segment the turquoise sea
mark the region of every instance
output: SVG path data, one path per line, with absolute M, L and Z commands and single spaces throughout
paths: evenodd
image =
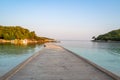
M 119 76 L 120 76 L 120 43 L 116 42 L 99 42 L 83 41 L 72 41 L 68 40 L 70 41 L 60 41 L 62 42 L 58 44 L 61 45 L 66 48 L 85 58 L 110 71 L 114 73 Z M 38 51 L 43 47 L 40 45 L 18 45 L 4 44 L 0 44 L 0 77 L 4 75 L 4 74 L 8 72 L 16 66 L 25 60 L 29 57 L 33 55 L 33 54 Z
M 77 41 L 68 40 L 66 41 L 61 41 L 60 45 L 61 45 L 66 48 L 83 57 L 97 64 L 98 65 L 99 65 L 104 68 L 110 71 L 119 76 L 120 76 L 120 42 L 96 42 L 88 41 L 84 41 L 80 40 L 82 41 L 76 40 Z
M 33 54 L 38 51 L 43 47 L 41 45 L 37 45 L 33 44 L 29 45 L 19 45 L 5 44 L 0 44 L 0 77 L 7 73 L 8 72 L 16 66 L 25 60 L 29 57 L 33 55 Z

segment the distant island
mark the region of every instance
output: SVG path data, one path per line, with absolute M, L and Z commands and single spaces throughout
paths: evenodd
M 118 30 L 113 30 L 105 34 L 101 35 L 100 35 L 97 37 L 93 36 L 92 39 L 95 39 L 92 41 L 120 41 L 120 29 L 116 29 Z
M 7 43 L 20 44 L 35 43 L 41 43 L 50 42 L 54 42 L 55 40 L 50 38 L 42 37 L 37 36 L 35 33 L 35 31 L 30 31 L 27 29 L 20 26 L 0 26 L 0 43 Z

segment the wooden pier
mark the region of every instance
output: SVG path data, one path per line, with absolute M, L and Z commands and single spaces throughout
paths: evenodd
M 19 65 L 8 73 L 2 77 L 1 76 L 0 80 L 120 80 L 120 78 L 111 73 L 104 71 L 104 68 L 103 70 L 99 69 L 97 65 L 92 65 L 95 64 L 88 61 L 83 58 L 76 55 L 68 50 L 64 49 L 64 48 L 51 43 L 47 43 L 45 47 L 37 53 L 32 56 L 28 59 Z

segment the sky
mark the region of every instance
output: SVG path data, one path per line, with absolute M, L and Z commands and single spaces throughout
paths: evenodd
M 59 40 L 92 40 L 90 39 L 94 36 L 98 36 L 99 34 L 103 34 L 112 30 L 119 29 L 120 27 L 120 0 L 0 0 L 0 25 L 7 26 L 21 26 L 25 28 L 27 28 L 31 31 L 35 31 L 38 36 L 43 36 L 56 39 Z

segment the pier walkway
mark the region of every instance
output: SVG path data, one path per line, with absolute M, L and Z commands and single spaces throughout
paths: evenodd
M 35 57 L 28 60 L 21 65 L 23 66 L 19 66 L 18 70 L 14 71 L 13 71 L 6 76 L 3 77 L 6 77 L 2 79 L 7 80 L 116 80 L 109 76 L 105 73 L 96 68 L 82 59 L 76 56 L 72 53 L 61 47 L 50 43 L 49 43 L 40 51 L 39 51 Z

